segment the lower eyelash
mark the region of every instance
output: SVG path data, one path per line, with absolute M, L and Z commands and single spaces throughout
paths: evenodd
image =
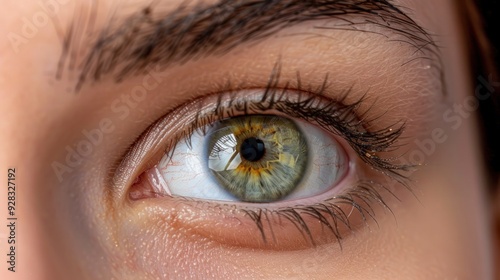
M 380 193 L 380 188 L 390 193 L 393 197 L 397 198 L 391 191 L 382 185 L 371 181 L 359 181 L 357 184 L 344 194 L 327 199 L 322 202 L 311 205 L 299 205 L 292 207 L 286 207 L 273 210 L 264 208 L 258 209 L 243 209 L 242 211 L 254 222 L 261 234 L 262 239 L 265 244 L 269 244 L 269 235 L 276 244 L 276 237 L 273 231 L 273 223 L 277 218 L 279 226 L 283 218 L 292 223 L 302 235 L 304 239 L 315 247 L 317 243 L 304 217 L 307 215 L 320 222 L 322 227 L 326 228 L 335 238 L 341 250 L 343 237 L 340 228 L 343 227 L 352 232 L 354 229 L 350 218 L 355 210 L 360 215 L 364 224 L 367 225 L 369 220 L 373 221 L 378 225 L 374 208 L 373 203 L 377 203 L 392 214 L 392 212 Z M 346 212 L 344 205 L 348 206 L 351 211 Z

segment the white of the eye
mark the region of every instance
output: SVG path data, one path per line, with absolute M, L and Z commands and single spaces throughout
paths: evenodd
M 212 175 L 206 166 L 206 162 L 203 163 L 205 154 L 206 137 L 197 132 L 191 135 L 190 146 L 184 141 L 180 141 L 176 146 L 173 154 L 170 158 L 168 155 L 164 156 L 156 167 L 163 180 L 163 184 L 161 187 L 165 193 L 169 193 L 174 195 L 195 198 L 214 200 L 225 200 L 232 201 L 236 199 L 233 196 L 222 188 L 218 186 L 216 181 L 212 177 Z
M 286 200 L 310 197 L 314 195 L 320 194 L 334 187 L 343 177 L 347 170 L 348 165 L 347 161 L 347 157 L 341 146 L 325 131 L 313 125 L 297 120 L 297 124 L 307 139 L 309 151 L 309 163 L 303 179 L 294 191 L 283 199 Z
M 181 140 L 177 145 L 172 156 L 165 155 L 151 172 L 158 175 L 160 184 L 158 187 L 168 194 L 179 196 L 209 200 L 238 201 L 217 182 L 210 170 L 219 170 L 230 169 L 232 165 L 237 166 L 241 162 L 241 158 L 235 157 L 229 166 L 222 166 L 221 163 L 227 161 L 218 159 L 210 161 L 210 156 L 206 158 L 206 148 L 209 137 L 196 132 L 191 135 L 190 145 Z M 297 124 L 304 134 L 308 143 L 309 153 L 309 162 L 303 178 L 295 190 L 282 200 L 311 197 L 325 192 L 334 187 L 347 171 L 347 157 L 341 146 L 325 131 L 309 123 L 298 121 Z M 229 159 L 233 154 L 235 148 L 229 147 L 222 153 L 218 154 Z

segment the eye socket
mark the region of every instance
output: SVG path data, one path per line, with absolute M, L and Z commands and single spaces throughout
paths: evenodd
M 265 89 L 231 91 L 196 99 L 181 106 L 160 119 L 145 132 L 127 155 L 128 159 L 121 174 L 126 174 L 128 168 L 136 169 L 137 179 L 128 188 L 128 197 L 138 216 L 155 214 L 158 219 L 223 244 L 253 248 L 294 250 L 324 243 L 338 241 L 369 219 L 374 219 L 376 206 L 388 209 L 385 199 L 387 195 L 394 195 L 386 184 L 404 184 L 407 178 L 401 172 L 408 170 L 412 166 L 395 164 L 395 145 L 405 127 L 396 123 L 392 126 L 374 126 L 371 120 L 377 120 L 377 115 L 369 112 L 374 104 L 363 105 L 365 98 L 352 103 L 329 99 L 320 94 L 269 87 Z M 223 143 L 237 143 L 227 146 L 241 153 L 241 144 L 248 140 L 245 148 L 252 148 L 258 152 L 265 147 L 265 137 L 256 133 L 263 133 L 257 130 L 249 137 L 238 138 L 234 132 L 222 132 L 234 126 L 243 127 L 251 120 L 262 122 L 268 118 L 275 118 L 291 131 L 299 131 L 306 141 L 308 162 L 301 178 L 291 192 L 269 199 L 241 198 L 222 187 L 210 169 L 209 158 L 220 139 L 226 137 Z M 247 155 L 249 163 L 261 160 L 266 154 Z M 217 149 L 216 155 L 225 149 Z M 360 107 L 368 108 L 364 112 Z M 132 203 L 139 200 L 143 203 Z
M 198 199 L 226 201 L 239 201 L 257 203 L 267 203 L 311 197 L 325 192 L 334 187 L 346 173 L 348 165 L 345 153 L 338 142 L 334 140 L 332 135 L 314 125 L 300 121 L 296 122 L 285 117 L 273 115 L 249 115 L 230 118 L 209 125 L 188 136 L 189 142 L 181 141 L 176 144 L 172 153 L 167 153 L 156 166 L 146 172 L 148 178 L 155 178 L 150 181 L 158 193 Z

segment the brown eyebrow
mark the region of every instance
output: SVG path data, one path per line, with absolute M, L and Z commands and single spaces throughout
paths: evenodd
M 389 32 L 401 35 L 401 41 L 415 47 L 425 57 L 437 54 L 437 47 L 431 36 L 421 27 L 400 9 L 386 0 L 222 0 L 212 5 L 201 4 L 188 8 L 185 4 L 168 13 L 156 12 L 161 9 L 161 2 L 148 6 L 121 20 L 116 19 L 111 24 L 116 27 L 107 27 L 100 31 L 99 35 L 82 61 L 76 87 L 78 91 L 87 80 L 97 81 L 108 75 L 112 75 L 117 82 L 129 75 L 137 75 L 145 72 L 147 67 L 159 65 L 166 67 L 174 63 L 180 64 L 209 55 L 221 55 L 246 42 L 262 40 L 285 28 L 309 21 L 329 19 L 340 19 L 344 24 L 330 28 L 364 31 L 354 27 L 363 24 L 372 24 L 381 26 Z M 66 34 L 58 72 L 60 75 L 66 68 L 66 61 L 72 45 L 73 29 L 69 29 Z M 74 57 L 70 57 L 69 65 L 74 65 Z M 79 23 L 73 22 L 71 26 L 75 26 Z

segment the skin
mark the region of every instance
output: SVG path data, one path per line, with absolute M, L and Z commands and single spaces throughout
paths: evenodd
M 161 82 L 151 89 L 146 99 L 138 101 L 131 98 L 130 89 L 143 83 L 143 77 L 131 77 L 118 84 L 108 78 L 99 83 L 87 85 L 77 94 L 72 91 L 76 75 L 70 71 L 56 81 L 57 62 L 62 51 L 60 37 L 54 25 L 47 24 L 16 48 L 3 35 L 0 40 L 0 109 L 1 113 L 0 170 L 15 167 L 17 180 L 17 264 L 15 273 L 7 271 L 5 261 L 0 270 L 1 279 L 155 279 L 159 278 L 236 279 L 492 279 L 491 219 L 483 163 L 480 152 L 476 110 L 465 103 L 480 83 L 476 78 L 471 82 L 463 35 L 455 7 L 456 1 L 407 0 L 394 1 L 412 11 L 411 17 L 438 40 L 445 85 L 441 84 L 437 71 L 422 59 L 400 66 L 412 58 L 414 50 L 409 46 L 392 42 L 377 34 L 335 30 L 323 31 L 328 36 L 311 38 L 300 34 L 311 30 L 311 23 L 303 24 L 281 31 L 278 36 L 246 47 L 238 47 L 223 56 L 212 56 L 161 71 Z M 412 193 L 397 183 L 393 189 L 397 199 L 385 193 L 384 198 L 394 215 L 375 205 L 376 222 L 359 223 L 354 232 L 346 234 L 340 250 L 337 242 L 322 242 L 314 248 L 303 242 L 284 242 L 268 249 L 264 246 L 254 225 L 246 219 L 239 227 L 233 220 L 221 218 L 220 211 L 230 217 L 232 213 L 204 208 L 195 203 L 180 204 L 168 197 L 130 201 L 127 194 L 135 179 L 147 168 L 146 157 L 151 163 L 164 155 L 152 146 L 142 149 L 145 156 L 133 162 L 123 156 L 136 139 L 155 121 L 190 98 L 206 95 L 229 78 L 235 83 L 246 81 L 255 88 L 264 88 L 278 56 L 283 60 L 282 80 L 293 80 L 298 69 L 303 80 L 312 85 L 321 85 L 326 72 L 334 79 L 328 95 L 333 97 L 355 84 L 347 101 L 355 101 L 368 91 L 371 100 L 377 100 L 371 114 L 382 116 L 375 126 L 382 127 L 393 124 L 402 119 L 407 120 L 405 151 L 424 151 L 419 143 L 433 142 L 434 148 L 425 154 L 423 164 L 411 176 Z M 52 167 L 54 162 L 64 163 L 68 152 L 65 147 L 75 145 L 85 137 L 84 131 L 107 130 L 103 139 L 83 161 L 60 179 Z M 23 17 L 30 18 L 41 9 L 33 2 L 7 1 L 0 13 L 0 34 L 21 33 Z M 61 5 L 56 17 L 61 27 L 73 17 L 75 7 L 84 5 L 77 1 Z M 124 160 L 129 168 L 117 168 L 119 188 L 110 195 L 108 173 Z M 114 3 L 102 0 L 96 25 L 104 25 Z M 1 252 L 8 252 L 6 227 L 1 226 Z M 381 177 L 362 164 L 354 172 L 368 176 Z M 117 102 L 129 109 L 129 113 L 117 113 L 113 106 Z M 132 1 L 130 7 L 140 8 L 145 4 L 141 1 Z M 182 1 L 171 0 L 165 8 L 173 7 Z M 0 193 L 2 203 L 7 201 L 5 190 Z M 289 232 L 291 241 L 299 234 Z M 442 116 L 451 109 L 448 119 Z

